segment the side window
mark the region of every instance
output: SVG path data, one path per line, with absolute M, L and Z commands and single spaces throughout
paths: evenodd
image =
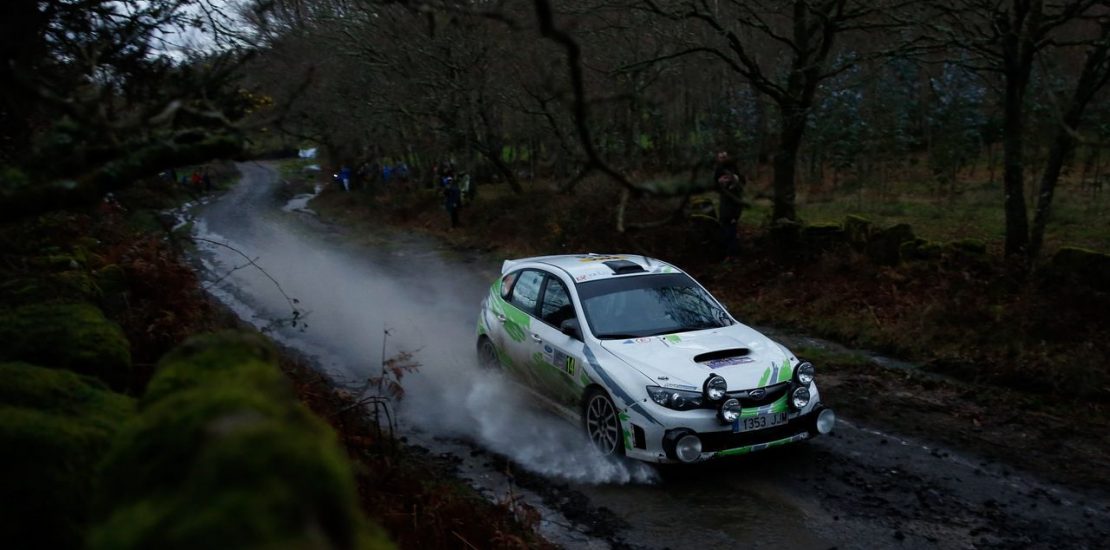
M 513 285 L 520 272 L 513 272 L 504 276 L 501 283 L 500 292 L 502 299 L 508 299 L 509 296 L 512 290 Z
M 543 274 L 537 271 L 528 270 L 521 273 L 513 287 L 510 301 L 514 306 L 531 315 L 535 315 L 541 284 L 544 278 Z
M 559 329 L 562 322 L 575 317 L 574 309 L 566 288 L 561 281 L 549 276 L 542 303 L 540 316 L 543 321 Z

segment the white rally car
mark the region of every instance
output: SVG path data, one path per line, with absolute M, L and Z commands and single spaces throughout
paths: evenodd
M 583 425 L 587 435 L 604 454 L 622 454 L 645 461 L 692 463 L 717 456 L 738 455 L 803 440 L 832 431 L 836 415 L 821 403 L 811 364 L 799 361 L 789 350 L 733 318 L 702 286 L 673 265 L 643 256 L 586 254 L 538 257 L 504 261 L 501 275 L 483 301 L 478 323 L 477 355 L 484 365 L 505 368 L 534 393 Z

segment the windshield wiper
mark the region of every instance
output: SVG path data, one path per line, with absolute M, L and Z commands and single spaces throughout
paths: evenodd
M 626 339 L 637 338 L 644 337 L 641 335 L 630 334 L 614 333 L 609 334 L 601 334 L 597 335 L 597 338 L 602 339 Z

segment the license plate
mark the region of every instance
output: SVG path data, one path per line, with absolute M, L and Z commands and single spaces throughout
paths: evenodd
M 787 422 L 787 412 L 781 412 L 779 413 L 771 413 L 750 417 L 743 417 L 737 420 L 733 427 L 736 433 L 760 430 L 776 426 Z

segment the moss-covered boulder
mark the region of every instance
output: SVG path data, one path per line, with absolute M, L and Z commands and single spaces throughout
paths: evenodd
M 97 466 L 108 449 L 118 428 L 134 414 L 134 400 L 110 391 L 98 380 L 62 370 L 34 366 L 23 363 L 0 363 L 0 450 L 0 485 L 6 505 L 4 513 L 0 515 L 0 540 L 8 548 L 77 548 L 82 546 L 90 515 L 90 495 L 94 492 Z
M 837 247 L 845 242 L 845 231 L 841 225 L 833 223 L 817 223 L 807 225 L 801 229 L 801 238 L 803 242 L 808 247 L 815 250 L 829 250 Z
M 902 260 L 909 261 L 930 261 L 938 259 L 942 256 L 944 247 L 941 244 L 923 239 L 917 239 L 902 243 L 899 249 L 899 254 Z
M 6 342 L 0 349 L 0 361 L 23 361 L 49 367 L 63 368 L 98 377 L 116 389 L 128 386 L 131 374 L 130 346 L 120 327 L 107 319 L 99 309 L 91 304 L 76 303 L 72 304 L 35 304 L 0 310 L 0 341 Z
M 953 241 L 946 244 L 946 248 L 951 251 L 966 255 L 979 256 L 985 255 L 987 251 L 986 243 L 981 240 L 977 239 L 966 238 Z
M 1072 280 L 1097 290 L 1110 291 L 1110 255 L 1086 249 L 1071 247 L 1063 247 L 1055 254 L 1047 268 L 1049 275 L 1056 279 Z
M 863 251 L 870 239 L 873 232 L 872 222 L 859 216 L 850 215 L 845 218 L 843 225 L 846 239 L 851 246 L 857 250 Z
M 298 402 L 277 365 L 275 352 L 259 337 L 233 332 L 193 339 L 162 360 L 143 400 L 139 416 L 122 430 L 104 464 L 103 508 L 107 512 L 89 539 L 91 548 L 301 547 L 362 548 L 389 546 L 381 532 L 368 528 L 359 513 L 352 470 L 331 429 Z
M 913 232 L 912 227 L 907 224 L 898 224 L 872 234 L 866 246 L 866 254 L 871 260 L 880 265 L 897 265 L 901 260 L 901 248 L 904 243 L 917 241 Z
M 208 386 L 222 387 L 241 386 L 252 387 L 278 401 L 292 402 L 293 396 L 287 379 L 277 367 L 278 355 L 270 343 L 259 335 L 243 332 L 227 331 L 190 339 L 169 352 L 159 361 L 155 375 L 149 384 L 141 401 L 143 407 L 149 406 L 164 398 L 185 390 Z
M 12 277 L 0 283 L 0 302 L 11 306 L 37 304 L 55 302 L 96 302 L 103 296 L 97 283 L 87 272 L 80 270 L 68 270 L 59 272 L 32 276 Z

